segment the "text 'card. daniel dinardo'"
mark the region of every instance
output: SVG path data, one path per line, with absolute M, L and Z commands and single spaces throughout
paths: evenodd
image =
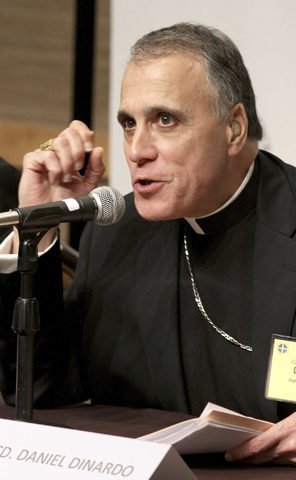
M 296 338 L 292 337 L 277 335 L 273 335 L 272 340 L 268 371 L 265 394 L 266 398 L 289 402 L 296 403 Z

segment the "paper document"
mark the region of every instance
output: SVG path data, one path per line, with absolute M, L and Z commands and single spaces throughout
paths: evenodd
M 139 438 L 142 440 L 173 445 L 180 454 L 210 453 L 213 452 L 223 452 L 234 447 L 255 436 L 269 429 L 273 424 L 269 422 L 242 415 L 230 410 L 208 402 L 200 417 L 188 420 Z

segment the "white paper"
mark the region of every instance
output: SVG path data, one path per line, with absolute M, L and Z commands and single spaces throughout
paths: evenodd
M 223 407 L 208 402 L 200 417 L 181 422 L 140 438 L 141 440 L 165 444 L 173 445 L 180 454 L 212 453 L 213 452 L 224 452 L 246 441 L 259 434 L 263 431 L 271 427 L 272 423 L 259 420 L 239 414 Z M 217 411 L 226 414 L 224 418 L 228 416 L 227 421 L 215 418 L 211 418 Z M 238 425 L 232 422 L 228 423 L 231 417 L 236 418 L 240 416 L 241 420 Z

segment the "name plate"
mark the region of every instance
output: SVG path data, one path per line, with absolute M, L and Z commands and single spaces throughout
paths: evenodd
M 277 335 L 273 335 L 269 363 L 269 367 L 266 385 L 266 390 L 265 394 L 266 398 L 296 403 L 296 338 L 292 337 Z
M 186 464 L 173 447 L 140 440 L 55 427 L 17 421 L 0 419 L 0 480 L 13 480 L 20 478 L 27 480 L 61 480 L 83 480 L 99 479 L 158 480 L 168 479 L 173 480 L 194 480 L 195 477 Z

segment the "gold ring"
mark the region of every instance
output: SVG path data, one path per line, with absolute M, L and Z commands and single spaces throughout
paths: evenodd
M 52 151 L 53 149 L 53 139 L 51 139 L 49 140 L 44 143 L 40 145 L 40 149 L 43 151 Z

